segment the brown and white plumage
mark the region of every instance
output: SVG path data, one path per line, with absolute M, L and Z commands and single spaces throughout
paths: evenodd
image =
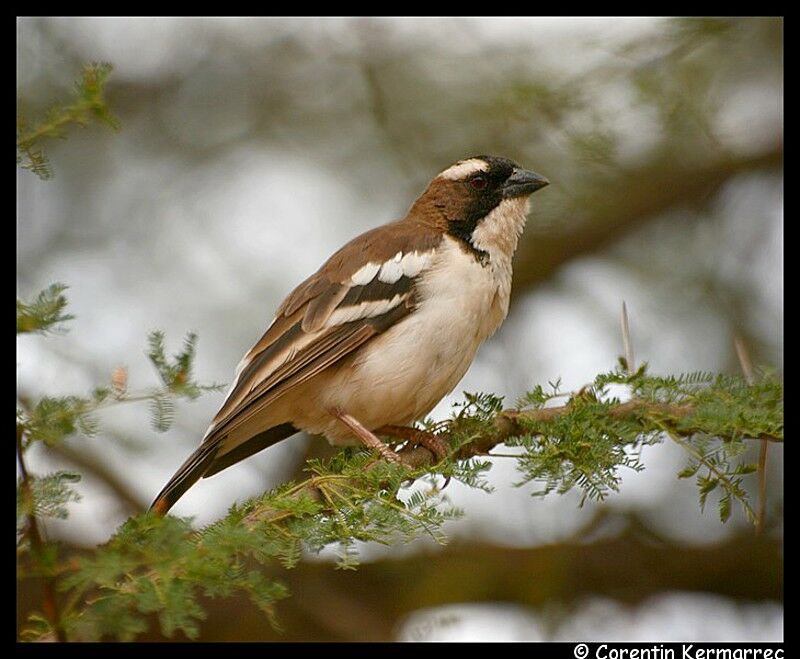
M 266 332 L 240 363 L 232 388 L 199 447 L 168 482 L 151 507 L 163 515 L 198 478 L 211 475 L 301 430 L 325 436 L 334 445 L 358 444 L 362 441 L 340 417 L 344 412 L 369 431 L 385 425 L 406 425 L 426 415 L 461 380 L 481 343 L 495 332 L 506 316 L 511 286 L 511 259 L 526 218 L 529 195 L 548 181 L 503 158 L 481 156 L 458 162 L 435 177 L 404 219 L 370 230 L 346 244 L 284 300 Z

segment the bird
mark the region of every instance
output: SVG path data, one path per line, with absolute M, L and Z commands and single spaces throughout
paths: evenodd
M 208 477 L 300 431 L 323 436 L 334 446 L 364 445 L 394 463 L 400 456 L 375 435 L 382 428 L 403 428 L 424 417 L 462 380 L 480 345 L 496 331 L 507 315 L 512 283 L 512 259 L 529 212 L 529 195 L 549 184 L 547 179 L 505 157 L 481 155 L 459 160 L 435 176 L 402 219 L 369 230 L 344 245 L 282 301 L 265 333 L 240 361 L 231 388 L 201 442 L 157 495 L 150 509 L 163 516 L 200 477 Z M 431 450 L 441 454 L 442 447 L 435 444 Z

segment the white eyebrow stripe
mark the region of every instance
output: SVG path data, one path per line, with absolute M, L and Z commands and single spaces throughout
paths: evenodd
M 353 274 L 350 279 L 354 286 L 363 286 L 369 283 L 375 276 L 381 268 L 381 264 L 369 262 Z
M 488 170 L 488 165 L 485 161 L 475 158 L 461 161 L 440 173 L 437 177 L 452 180 L 462 180 L 474 173 Z
M 409 293 L 397 294 L 389 300 L 378 300 L 363 302 L 357 305 L 341 308 L 337 308 L 330 316 L 325 326 L 329 328 L 359 319 L 376 317 L 381 315 L 396 307 L 404 300 L 408 297 Z

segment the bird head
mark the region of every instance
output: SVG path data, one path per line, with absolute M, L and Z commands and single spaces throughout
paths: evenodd
M 443 171 L 434 178 L 412 207 L 410 215 L 436 225 L 471 248 L 481 251 L 489 251 L 493 248 L 512 253 L 516 246 L 517 238 L 523 227 L 528 208 L 528 196 L 550 183 L 545 177 L 523 168 L 512 160 L 501 157 L 481 155 L 459 161 Z

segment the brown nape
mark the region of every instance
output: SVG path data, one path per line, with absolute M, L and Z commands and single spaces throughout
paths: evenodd
M 406 221 L 415 222 L 433 227 L 440 231 L 447 231 L 450 222 L 455 220 L 462 216 L 471 201 L 471 195 L 462 182 L 454 180 L 434 178 L 426 189 L 414 203 L 407 214 Z

